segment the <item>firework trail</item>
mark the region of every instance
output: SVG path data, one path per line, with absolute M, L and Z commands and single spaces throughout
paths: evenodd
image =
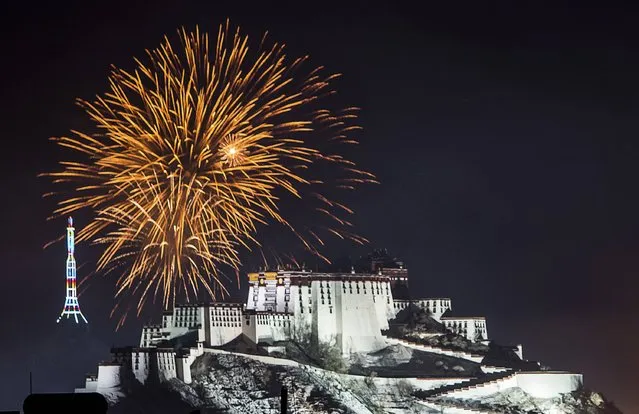
M 96 134 L 73 131 L 69 137 L 52 138 L 59 145 L 73 150 L 76 161 L 61 161 L 61 170 L 45 174 L 72 191 L 60 201 L 52 217 L 64 216 L 85 209 L 92 211 L 92 220 L 78 235 L 78 241 L 91 240 L 105 248 L 97 264 L 97 271 L 119 273 L 116 298 L 136 294 L 138 315 L 148 298 L 161 294 L 165 308 L 175 301 L 177 292 L 197 294 L 202 286 L 212 298 L 227 293 L 221 269 L 226 265 L 235 270 L 240 266 L 239 251 L 259 245 L 259 226 L 279 224 L 291 230 L 309 252 L 319 256 L 326 234 L 361 242 L 366 241 L 352 232 L 348 216 L 354 213 L 347 206 L 326 197 L 320 190 L 330 183 L 321 181 L 322 171 L 341 172 L 330 184 L 348 190 L 375 180 L 372 174 L 360 170 L 337 151 L 322 151 L 323 145 L 357 144 L 350 134 L 357 129 L 355 107 L 335 112 L 321 105 L 332 92 L 331 82 L 337 75 L 324 75 L 321 67 L 304 71 L 308 58 L 289 59 L 282 44 L 266 47 L 266 35 L 256 50 L 249 48 L 249 39 L 228 23 L 220 26 L 215 43 L 210 43 L 208 34 L 179 30 L 179 46 L 173 46 L 167 37 L 156 50 L 147 51 L 146 61 L 136 59 L 135 71 L 112 68 L 108 92 L 92 101 L 78 101 L 97 128 Z M 296 228 L 281 214 L 280 199 L 285 195 L 316 200 L 315 211 L 331 220 L 332 226 Z

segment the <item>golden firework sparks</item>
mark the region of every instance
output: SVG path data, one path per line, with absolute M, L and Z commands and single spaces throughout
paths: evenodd
M 244 141 L 235 134 L 231 134 L 222 140 L 220 144 L 220 149 L 222 156 L 222 160 L 230 167 L 236 167 L 246 162 L 245 156 L 246 148 Z
M 343 172 L 335 187 L 350 189 L 361 183 L 374 182 L 374 175 L 357 169 L 353 163 L 337 153 L 322 151 L 320 141 L 341 144 L 357 143 L 349 134 L 360 127 L 354 124 L 356 107 L 335 112 L 322 106 L 323 98 L 333 93 L 330 83 L 338 75 L 323 75 L 323 68 L 318 68 L 301 74 L 308 58 L 289 59 L 279 43 L 265 49 L 265 37 L 256 51 L 249 47 L 248 37 L 231 30 L 228 22 L 220 26 L 214 48 L 210 50 L 209 36 L 198 31 L 179 30 L 180 47 L 176 47 L 166 38 L 158 48 L 147 52 L 147 61 L 137 60 L 133 71 L 112 68 L 108 92 L 92 101 L 78 101 L 97 128 L 97 133 L 74 132 L 68 137 L 53 138 L 59 145 L 75 151 L 84 161 L 61 161 L 61 170 L 46 174 L 56 183 L 70 183 L 74 190 L 71 196 L 60 201 L 52 217 L 67 215 L 84 208 L 93 212 L 93 220 L 78 234 L 78 241 L 90 240 L 103 245 L 104 250 L 97 264 L 98 271 L 119 273 L 116 298 L 126 294 L 138 295 L 138 315 L 147 300 L 161 292 L 165 308 L 174 302 L 177 291 L 196 294 L 203 286 L 213 299 L 227 291 L 219 269 L 225 265 L 237 270 L 240 264 L 239 251 L 258 244 L 258 225 L 279 223 L 291 230 L 309 251 L 322 257 L 316 246 L 325 244 L 316 230 L 299 231 L 282 216 L 279 206 L 281 196 L 287 193 L 296 197 L 307 197 L 307 189 L 314 188 L 310 196 L 319 201 L 318 211 L 331 219 L 334 225 L 325 227 L 326 233 L 361 243 L 364 239 L 345 229 L 352 224 L 341 216 L 354 213 L 349 208 L 318 193 L 314 187 L 327 183 L 314 177 L 312 171 L 330 166 Z

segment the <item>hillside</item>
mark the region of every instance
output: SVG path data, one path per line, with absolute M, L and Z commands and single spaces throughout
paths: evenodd
M 476 410 L 471 412 L 586 414 L 615 414 L 620 413 L 600 395 L 585 390 L 549 399 L 533 398 L 517 387 L 474 400 L 461 400 L 443 395 L 428 396 L 415 387 L 414 371 L 419 369 L 422 377 L 442 378 L 448 376 L 479 376 L 479 382 L 498 378 L 501 374 L 480 374 L 479 365 L 462 359 L 413 350 L 400 345 L 395 345 L 374 353 L 355 356 L 345 363 L 345 372 L 340 373 L 287 359 L 279 359 L 262 355 L 232 354 L 221 351 L 208 352 L 196 359 L 192 367 L 193 382 L 188 385 L 174 378 L 163 384 L 143 386 L 133 381 L 124 392 L 127 396 L 112 407 L 110 413 L 152 412 L 160 414 L 187 413 L 197 407 L 204 413 L 222 413 L 275 414 L 280 412 L 280 394 L 282 386 L 287 387 L 289 394 L 289 412 L 304 413 L 351 414 L 441 412 L 442 407 L 463 407 Z
M 462 413 L 593 414 L 619 414 L 618 410 L 601 395 L 581 388 L 581 375 L 549 370 L 537 362 L 521 360 L 515 347 L 497 345 L 493 342 L 476 343 L 447 331 L 424 310 L 412 306 L 397 313 L 385 334 L 387 346 L 375 352 L 351 354 L 346 360 L 337 347 L 313 340 L 311 335 L 298 334 L 293 340 L 258 346 L 242 335 L 220 347 L 200 349 L 190 367 L 191 383 L 185 383 L 174 376 L 164 381 L 149 381 L 144 385 L 140 384 L 129 370 L 120 375 L 120 385 L 102 393 L 111 398 L 111 414 L 146 413 L 168 414 L 189 413 L 196 407 L 203 413 L 280 414 L 280 396 L 284 386 L 288 391 L 288 413 L 367 414 L 390 413 L 439 413 L 452 410 Z M 166 347 L 184 350 L 195 345 L 195 337 L 191 333 L 161 344 Z

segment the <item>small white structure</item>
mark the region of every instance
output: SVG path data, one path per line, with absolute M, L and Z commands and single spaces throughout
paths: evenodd
M 122 364 L 118 362 L 103 362 L 98 365 L 98 374 L 95 376 L 87 376 L 85 379 L 85 388 L 77 388 L 73 391 L 76 393 L 89 393 L 96 392 L 101 394 L 110 402 L 114 403 L 124 396 L 122 389 L 121 376 L 125 371 Z
M 451 309 L 451 298 L 417 298 L 419 299 L 406 300 L 396 299 L 394 305 L 394 309 L 398 312 L 407 307 L 411 304 L 427 311 L 435 320 L 440 321 L 443 314 L 447 311 Z
M 141 337 L 139 346 L 143 348 L 149 347 L 161 341 L 164 335 L 164 331 L 162 325 L 145 325 L 142 329 Z
M 243 326 L 243 305 L 238 303 L 216 303 L 204 307 L 204 312 L 206 316 L 206 321 L 204 324 L 204 330 L 205 342 L 210 346 L 219 346 L 228 343 L 237 337 L 242 334 Z
M 294 317 L 289 313 L 265 312 L 247 312 L 244 317 L 245 323 L 241 332 L 255 343 L 262 343 L 271 344 L 291 338 L 293 330 L 292 325 Z
M 74 392 L 77 393 L 87 393 L 98 392 L 97 388 L 98 384 L 98 375 L 87 375 L 85 378 L 85 384 L 84 388 L 75 388 Z
M 484 341 L 488 339 L 486 324 L 486 321 L 484 317 L 464 317 L 448 316 L 444 315 L 440 319 L 446 328 L 455 333 L 465 337 L 472 341 Z
M 536 372 L 519 372 L 516 374 L 517 384 L 520 388 L 530 395 L 537 398 L 553 398 L 559 396 L 560 394 L 573 392 L 583 387 L 583 378 L 582 374 L 573 373 L 561 371 L 540 371 Z

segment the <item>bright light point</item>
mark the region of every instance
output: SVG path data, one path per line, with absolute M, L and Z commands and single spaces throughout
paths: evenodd
M 235 155 L 237 151 L 235 147 L 230 147 L 228 151 L 231 156 Z

